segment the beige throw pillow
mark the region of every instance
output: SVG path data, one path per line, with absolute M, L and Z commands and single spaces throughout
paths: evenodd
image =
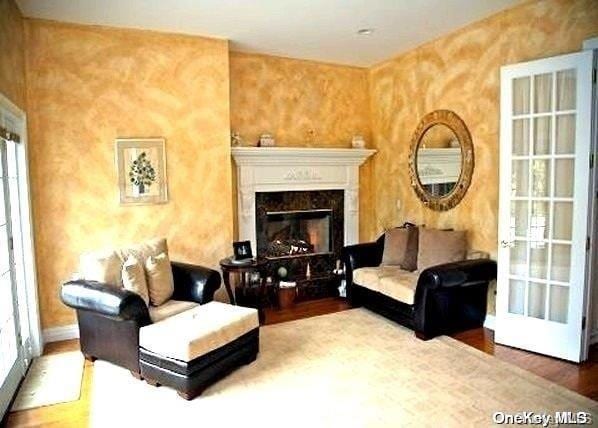
M 419 240 L 417 265 L 419 272 L 429 267 L 442 264 L 465 260 L 467 250 L 466 235 L 464 231 L 453 231 L 419 228 Z
M 385 234 L 384 247 L 382 265 L 391 265 L 400 266 L 402 270 L 413 271 L 417 269 L 418 241 L 418 227 L 407 227 L 405 228 L 396 228 L 388 230 Z
M 121 281 L 121 261 L 115 251 L 100 251 L 81 255 L 79 271 L 83 279 L 91 281 L 98 281 L 115 287 L 120 287 Z
M 139 244 L 121 248 L 117 252 L 123 263 L 130 256 L 135 256 L 143 265 L 149 256 L 156 256 L 162 253 L 168 255 L 167 242 L 165 238 L 154 238 L 156 239 L 151 239 Z
M 124 288 L 139 295 L 148 306 L 149 304 L 149 296 L 144 267 L 138 259 L 132 256 L 129 256 L 123 265 L 122 270 L 122 279 Z
M 156 256 L 149 256 L 145 262 L 145 266 L 147 277 L 149 296 L 151 304 L 155 306 L 158 306 L 169 300 L 174 291 L 174 285 L 171 265 L 167 254 L 163 253 Z

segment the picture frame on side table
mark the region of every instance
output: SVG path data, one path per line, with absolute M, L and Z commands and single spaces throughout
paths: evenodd
M 251 242 L 247 240 L 248 241 L 243 241 L 233 242 L 233 246 L 234 258 L 235 261 L 247 260 L 251 260 L 253 257 L 251 245 Z
M 115 143 L 116 158 L 120 199 L 120 205 L 135 205 L 162 204 L 168 202 L 166 165 L 165 138 L 118 138 Z

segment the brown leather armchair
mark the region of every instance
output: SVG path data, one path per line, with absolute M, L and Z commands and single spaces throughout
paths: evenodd
M 129 369 L 137 378 L 140 372 L 139 363 L 139 329 L 151 323 L 148 309 L 140 296 L 125 289 L 118 289 L 109 285 L 93 281 L 76 280 L 64 283 L 61 288 L 61 300 L 68 306 L 76 310 L 79 328 L 81 351 L 88 360 L 102 359 Z M 215 292 L 221 285 L 221 275 L 216 271 L 205 267 L 172 262 L 174 285 L 173 299 L 194 302 L 202 304 L 212 301 Z

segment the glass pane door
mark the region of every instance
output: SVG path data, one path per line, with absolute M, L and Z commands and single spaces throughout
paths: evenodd
M 586 256 L 585 251 L 588 205 L 592 54 L 585 52 L 504 67 L 501 71 L 501 127 L 500 231 L 496 342 L 570 359 L 579 359 L 581 344 L 581 318 L 584 310 L 585 270 Z
M 23 367 L 20 360 L 21 357 L 16 300 L 16 291 L 12 256 L 9 181 L 10 170 L 7 166 L 7 142 L 0 138 L 0 174 L 1 180 L 0 193 L 2 197 L 0 204 L 0 393 L 0 416 L 4 411 L 21 377 Z
M 511 211 L 509 220 L 511 261 L 509 276 L 509 313 L 563 323 L 567 323 L 568 300 L 570 281 L 573 218 L 575 151 L 575 125 L 576 115 L 575 104 L 576 68 L 548 73 L 534 74 L 513 80 L 512 115 L 512 153 L 511 160 L 512 178 L 510 200 Z
M 23 161 L 24 147 L 15 142 L 0 139 L 0 333 L 0 419 L 3 415 L 25 372 L 28 362 L 29 351 L 25 350 L 22 335 L 23 330 L 29 344 L 29 330 L 25 281 L 23 250 L 19 171 Z M 13 133 L 20 134 L 24 126 L 24 118 L 20 118 L 2 103 L 0 107 L 0 126 Z

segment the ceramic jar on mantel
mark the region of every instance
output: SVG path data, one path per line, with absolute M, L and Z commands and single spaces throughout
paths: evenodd
M 364 139 L 363 136 L 359 135 L 355 135 L 352 139 L 352 148 L 360 149 L 364 149 L 366 144 Z
M 258 147 L 273 147 L 275 146 L 275 142 L 274 138 L 271 134 L 267 133 L 265 133 L 260 136 L 258 144 Z

